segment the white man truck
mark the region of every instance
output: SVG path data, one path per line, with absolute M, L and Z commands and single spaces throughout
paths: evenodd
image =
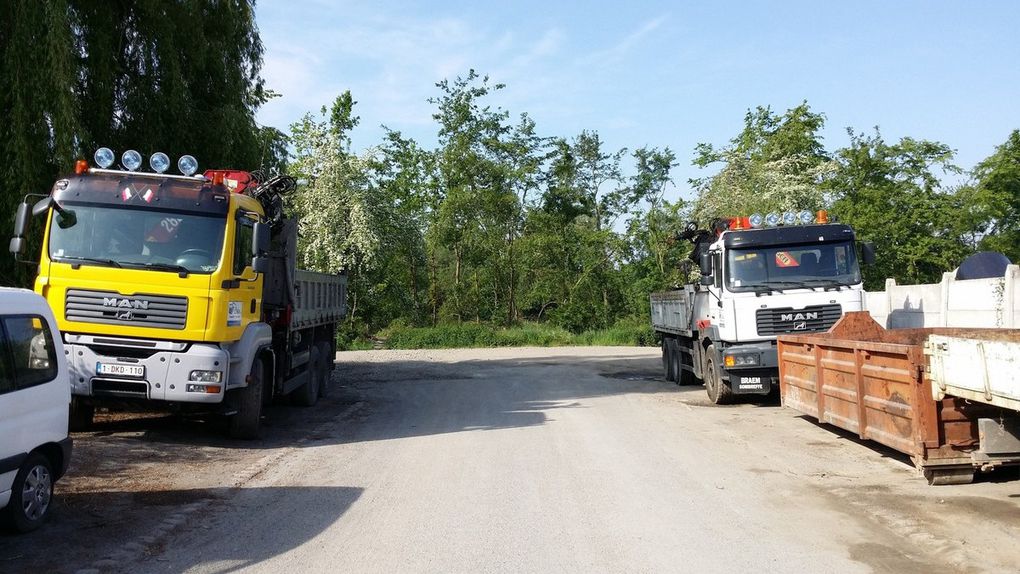
M 61 179 L 31 208 L 28 199 L 19 206 L 10 250 L 17 254 L 25 250 L 30 217 L 45 217 L 35 289 L 53 309 L 68 357 L 72 390 L 71 426 L 79 429 L 91 423 L 96 405 L 131 404 L 190 412 L 228 414 L 231 434 L 241 439 L 258 436 L 262 407 L 274 398 L 289 394 L 297 404 L 311 406 L 329 387 L 335 349 L 334 330 L 345 313 L 346 277 L 296 270 L 297 222 L 284 217 L 282 196 L 297 184 L 287 176 L 257 179 L 245 171 L 212 170 L 196 176 L 197 161 L 186 155 L 177 163 L 183 175 L 164 174 L 170 159 L 158 151 L 149 159 L 153 172 L 141 172 L 141 155 L 130 150 L 120 158 L 124 170 L 112 169 L 113 151 L 102 147 L 96 154 L 97 168 L 80 159 L 73 174 Z
M 692 258 L 700 266 L 701 280 L 672 291 L 650 294 L 652 326 L 661 339 L 664 378 L 682 385 L 704 383 L 710 400 L 717 405 L 727 403 L 736 395 L 768 395 L 778 391 L 777 334 L 827 331 L 845 312 L 862 310 L 863 288 L 854 233 L 850 226 L 829 222 L 825 211 L 759 215 L 716 221 L 712 231 L 699 230 L 690 224 L 681 237 L 695 243 Z M 860 247 L 866 263 L 873 257 L 873 246 L 866 244 Z

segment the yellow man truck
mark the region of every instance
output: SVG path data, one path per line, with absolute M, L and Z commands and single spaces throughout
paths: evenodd
M 288 394 L 292 402 L 309 407 L 328 391 L 335 352 L 335 326 L 345 315 L 346 277 L 296 270 L 297 221 L 284 217 L 282 196 L 294 188 L 294 180 L 285 176 L 257 179 L 245 171 L 212 170 L 196 176 L 197 161 L 186 155 L 177 162 L 182 175 L 165 174 L 170 160 L 160 152 L 150 157 L 151 172 L 140 171 L 141 155 L 131 149 L 120 158 L 123 169 L 111 169 L 115 153 L 104 147 L 95 154 L 96 167 L 80 159 L 74 173 L 57 181 L 48 195 L 27 196 L 18 209 L 10 249 L 16 256 L 26 250 L 30 219 L 46 218 L 34 290 L 47 299 L 56 316 L 69 362 L 72 392 L 71 421 L 73 429 L 90 425 L 97 406 L 131 403 L 189 412 L 227 414 L 231 436 L 248 439 L 258 437 L 263 405 Z

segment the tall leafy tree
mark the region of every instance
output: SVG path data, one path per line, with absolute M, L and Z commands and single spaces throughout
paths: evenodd
M 693 210 L 693 216 L 704 224 L 715 218 L 766 212 L 808 209 L 813 211 L 826 203 L 822 182 L 830 176 L 834 167 L 821 142 L 820 130 L 824 126 L 825 116 L 815 112 L 804 102 L 780 115 L 765 107 L 758 107 L 745 115 L 743 130 L 725 146 L 718 148 L 709 143 L 701 143 L 696 147 L 694 163 L 697 167 L 721 166 L 716 174 L 691 180 L 698 194 Z
M 835 153 L 839 167 L 829 184 L 839 195 L 832 208 L 840 220 L 853 226 L 859 238 L 875 242 L 880 254 L 874 267 L 866 270 L 867 288 L 880 288 L 886 277 L 893 277 L 902 283 L 924 283 L 939 281 L 942 273 L 955 267 L 971 250 L 964 238 L 966 220 L 964 198 L 942 187 L 937 171 L 959 172 L 958 168 L 952 164 L 953 152 L 946 144 L 908 138 L 892 144 L 886 142 L 878 131 L 868 137 L 848 129 L 851 144 Z
M 973 171 L 974 185 L 968 190 L 969 212 L 975 226 L 980 248 L 1004 253 L 1014 262 L 1020 262 L 1020 130 L 1014 130 L 1003 144 L 997 147 L 994 153 L 976 166 Z
M 0 155 L 10 159 L 0 171 L 0 203 L 10 215 L 19 196 L 27 192 L 46 193 L 58 174 L 69 172 L 76 158 L 89 157 L 99 145 L 121 151 L 134 148 L 145 155 L 161 150 L 175 157 L 189 152 L 205 166 L 281 170 L 287 153 L 282 132 L 255 124 L 255 110 L 273 94 L 265 89 L 260 74 L 263 50 L 256 25 L 253 0 L 210 1 L 206 0 L 103 2 L 80 0 L 56 0 L 52 2 L 6 1 L 0 7 L 5 19 L 0 29 L 0 108 L 5 120 L 0 126 Z M 8 257 L 0 260 L 0 275 L 24 284 L 28 278 L 26 268 L 13 268 Z M 4 219 L 10 230 L 11 215 Z

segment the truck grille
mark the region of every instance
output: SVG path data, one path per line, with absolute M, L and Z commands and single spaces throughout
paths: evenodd
M 767 336 L 788 333 L 799 333 L 824 331 L 831 327 L 842 316 L 842 310 L 840 304 L 828 304 L 807 307 L 803 309 L 784 308 L 760 309 L 756 312 L 757 331 L 759 336 Z
M 188 299 L 184 297 L 140 294 L 129 296 L 125 296 L 117 292 L 74 289 L 68 289 L 66 293 L 65 306 L 65 320 L 73 321 L 131 326 L 164 328 L 169 329 L 184 329 L 186 324 Z
M 148 398 L 148 384 L 144 382 L 125 381 L 105 379 L 92 379 L 92 395 L 97 396 L 129 397 Z

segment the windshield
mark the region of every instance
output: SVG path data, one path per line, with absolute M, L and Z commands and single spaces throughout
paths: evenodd
M 225 219 L 222 215 L 187 214 L 125 207 L 68 204 L 64 206 L 74 212 L 75 224 L 62 229 L 55 220 L 50 230 L 49 253 L 51 259 L 63 262 L 195 273 L 211 273 L 218 267 L 222 250 Z
M 729 249 L 727 259 L 727 288 L 735 292 L 774 289 L 778 290 L 807 287 L 823 287 L 859 284 L 861 279 L 853 242 L 846 241 L 795 246 L 764 247 L 749 249 Z

